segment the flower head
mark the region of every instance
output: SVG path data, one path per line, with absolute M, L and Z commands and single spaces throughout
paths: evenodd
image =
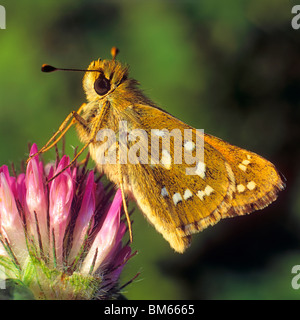
M 122 197 L 119 189 L 112 202 L 108 201 L 112 193 L 105 194 L 103 185 L 96 179 L 93 171 L 89 171 L 83 166 L 74 166 L 60 172 L 70 164 L 69 157 L 64 155 L 56 165 L 49 164 L 45 166 L 36 156 L 29 161 L 26 172 L 14 177 L 10 176 L 8 168 L 4 165 L 0 169 L 0 266 L 5 268 L 6 277 L 21 280 L 33 293 L 36 299 L 91 299 L 96 298 L 109 299 L 118 292 L 118 282 L 120 274 L 126 262 L 131 256 L 131 248 L 127 245 L 123 245 L 122 240 L 126 231 L 125 223 L 121 220 L 122 202 Z M 38 150 L 34 143 L 29 154 L 34 155 Z M 61 172 L 54 180 L 50 179 Z

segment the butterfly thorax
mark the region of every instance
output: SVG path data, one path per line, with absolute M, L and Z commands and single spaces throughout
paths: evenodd
M 99 161 L 99 155 L 101 148 L 107 148 L 107 144 L 104 143 L 97 138 L 91 141 L 95 129 L 99 132 L 106 129 L 114 132 L 116 137 L 116 142 L 112 148 L 116 154 L 116 161 L 118 161 L 119 133 L 120 122 L 125 121 L 129 124 L 129 130 L 139 127 L 141 128 L 142 124 L 139 125 L 139 118 L 144 116 L 142 114 L 138 114 L 133 110 L 133 106 L 141 104 L 151 107 L 155 107 L 154 103 L 144 95 L 142 91 L 138 88 L 138 81 L 128 77 L 128 66 L 122 64 L 118 61 L 112 60 L 99 60 L 94 61 L 89 65 L 88 70 L 99 70 L 99 72 L 86 72 L 83 81 L 83 85 L 87 98 L 88 103 L 84 106 L 80 115 L 85 122 L 76 122 L 76 128 L 80 139 L 84 144 L 89 143 L 89 149 L 91 156 L 95 161 L 99 170 L 104 171 L 114 183 L 118 182 L 116 163 L 107 163 L 102 165 Z M 97 81 L 107 89 L 102 91 L 97 87 Z M 125 186 L 127 181 L 124 181 Z

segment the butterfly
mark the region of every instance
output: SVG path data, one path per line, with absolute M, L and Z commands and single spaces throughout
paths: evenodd
M 62 70 L 84 71 L 83 86 L 88 102 L 83 104 L 78 111 L 71 112 L 57 131 L 39 153 L 45 152 L 58 142 L 71 126 L 75 125 L 80 139 L 84 145 L 70 164 L 71 165 L 87 147 L 99 171 L 104 172 L 109 179 L 121 188 L 123 201 L 131 236 L 132 234 L 126 203 L 126 196 L 130 199 L 134 199 L 147 219 L 168 242 L 176 252 L 183 253 L 191 242 L 191 236 L 224 218 L 244 215 L 267 206 L 277 198 L 278 192 L 286 188 L 283 179 L 273 164 L 259 155 L 228 143 L 218 138 L 191 127 L 157 106 L 139 89 L 137 81 L 129 77 L 129 67 L 116 60 L 117 50 L 114 46 L 111 60 L 94 60 L 87 69 L 61 69 L 46 65 L 42 65 L 42 71 L 47 72 Z

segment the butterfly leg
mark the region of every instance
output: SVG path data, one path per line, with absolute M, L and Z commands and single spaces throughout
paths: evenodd
M 53 135 L 45 145 L 36 153 L 32 155 L 28 158 L 26 163 L 28 163 L 32 158 L 49 150 L 56 144 L 60 141 L 65 134 L 76 121 L 77 120 L 78 122 L 78 117 L 81 111 L 86 104 L 87 103 L 83 103 L 77 112 L 73 111 L 68 115 L 59 128 Z M 68 124 L 69 120 L 72 119 L 72 121 Z M 83 121 L 85 121 L 84 119 L 80 117 Z M 56 137 L 59 135 L 58 139 Z
M 130 240 L 131 244 L 133 240 L 132 231 L 131 223 L 130 218 L 128 211 L 125 195 L 122 176 L 122 170 L 120 162 L 118 162 L 118 169 L 119 177 L 119 181 L 122 197 L 123 205 L 125 214 L 127 221 L 129 233 Z M 120 160 L 120 155 L 119 158 Z
M 84 151 L 95 139 L 98 132 L 100 128 L 104 113 L 107 111 L 108 107 L 107 105 L 104 105 L 101 110 L 100 114 L 98 115 L 94 125 L 93 125 L 89 140 L 88 140 L 79 152 L 77 153 L 69 164 L 69 165 L 64 168 L 50 179 L 49 181 L 53 180 L 54 179 L 68 168 L 72 166 L 76 161 L 77 159 Z M 87 127 L 86 120 L 81 117 L 78 113 L 74 112 L 68 116 L 72 115 L 73 117 L 72 124 L 77 122 L 78 123 L 85 127 L 86 125 Z M 57 139 L 59 142 L 60 137 Z

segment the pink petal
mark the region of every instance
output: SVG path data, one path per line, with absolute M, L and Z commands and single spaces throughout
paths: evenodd
M 22 173 L 18 175 L 17 180 L 17 197 L 16 197 L 20 202 L 23 208 L 26 204 L 26 190 L 25 179 L 25 175 L 26 174 Z
M 100 230 L 96 236 L 88 254 L 83 263 L 82 270 L 80 270 L 84 273 L 89 273 L 91 266 L 94 261 L 94 265 L 93 273 L 97 271 L 102 263 L 110 253 L 110 252 L 114 247 L 116 239 L 120 225 L 120 215 L 122 204 L 122 197 L 121 192 L 122 191 L 118 190 L 107 214 Z M 97 251 L 97 256 L 95 262 L 94 258 Z
M 6 165 L 2 165 L 4 166 L 0 167 L 0 172 L 3 172 L 11 190 L 14 196 L 18 195 L 17 194 L 16 189 L 16 181 L 15 177 L 11 177 L 9 173 L 8 167 Z
M 86 183 L 85 190 L 83 197 L 81 206 L 76 222 L 73 234 L 73 243 L 72 248 L 69 255 L 69 262 L 72 263 L 79 251 L 82 245 L 93 217 L 95 210 L 95 189 L 96 185 L 94 181 L 94 173 L 91 171 L 88 176 Z
M 62 265 L 63 257 L 63 241 L 69 217 L 70 210 L 73 198 L 73 194 L 74 190 L 73 181 L 70 168 L 68 168 L 57 177 L 53 180 L 50 188 L 49 205 L 50 227 L 51 247 L 53 243 L 53 232 L 55 237 L 55 247 L 56 257 L 59 264 Z M 67 156 L 63 156 L 56 170 L 55 174 L 59 173 L 63 169 L 69 164 L 69 159 Z
M 27 167 L 26 172 L 25 185 L 26 183 L 26 203 L 27 207 L 26 214 L 26 219 L 31 233 L 35 239 L 38 239 L 38 234 L 36 222 L 36 217 L 38 222 L 38 226 L 40 233 L 44 250 L 48 250 L 48 243 L 49 239 L 47 223 L 47 214 L 48 204 L 44 184 L 45 186 L 43 164 L 38 161 L 38 156 L 36 156 L 30 160 Z M 36 144 L 33 144 L 31 148 L 30 155 L 34 154 L 38 151 Z
M 23 222 L 22 221 L 17 208 L 14 195 L 4 172 L 2 171 L 0 174 L 0 214 L 1 232 L 4 237 L 7 238 L 12 249 L 19 258 L 19 262 L 22 264 L 24 263 L 27 256 L 27 248 L 25 238 Z
M 114 247 L 112 248 L 111 249 L 109 253 L 105 259 L 102 264 L 107 266 L 109 265 L 112 267 L 117 265 L 119 263 L 117 262 L 116 261 L 116 256 L 119 255 L 120 250 L 122 250 L 122 239 L 126 231 L 126 226 L 124 222 L 121 222 L 119 227 L 118 232 L 116 236 L 115 243 Z

